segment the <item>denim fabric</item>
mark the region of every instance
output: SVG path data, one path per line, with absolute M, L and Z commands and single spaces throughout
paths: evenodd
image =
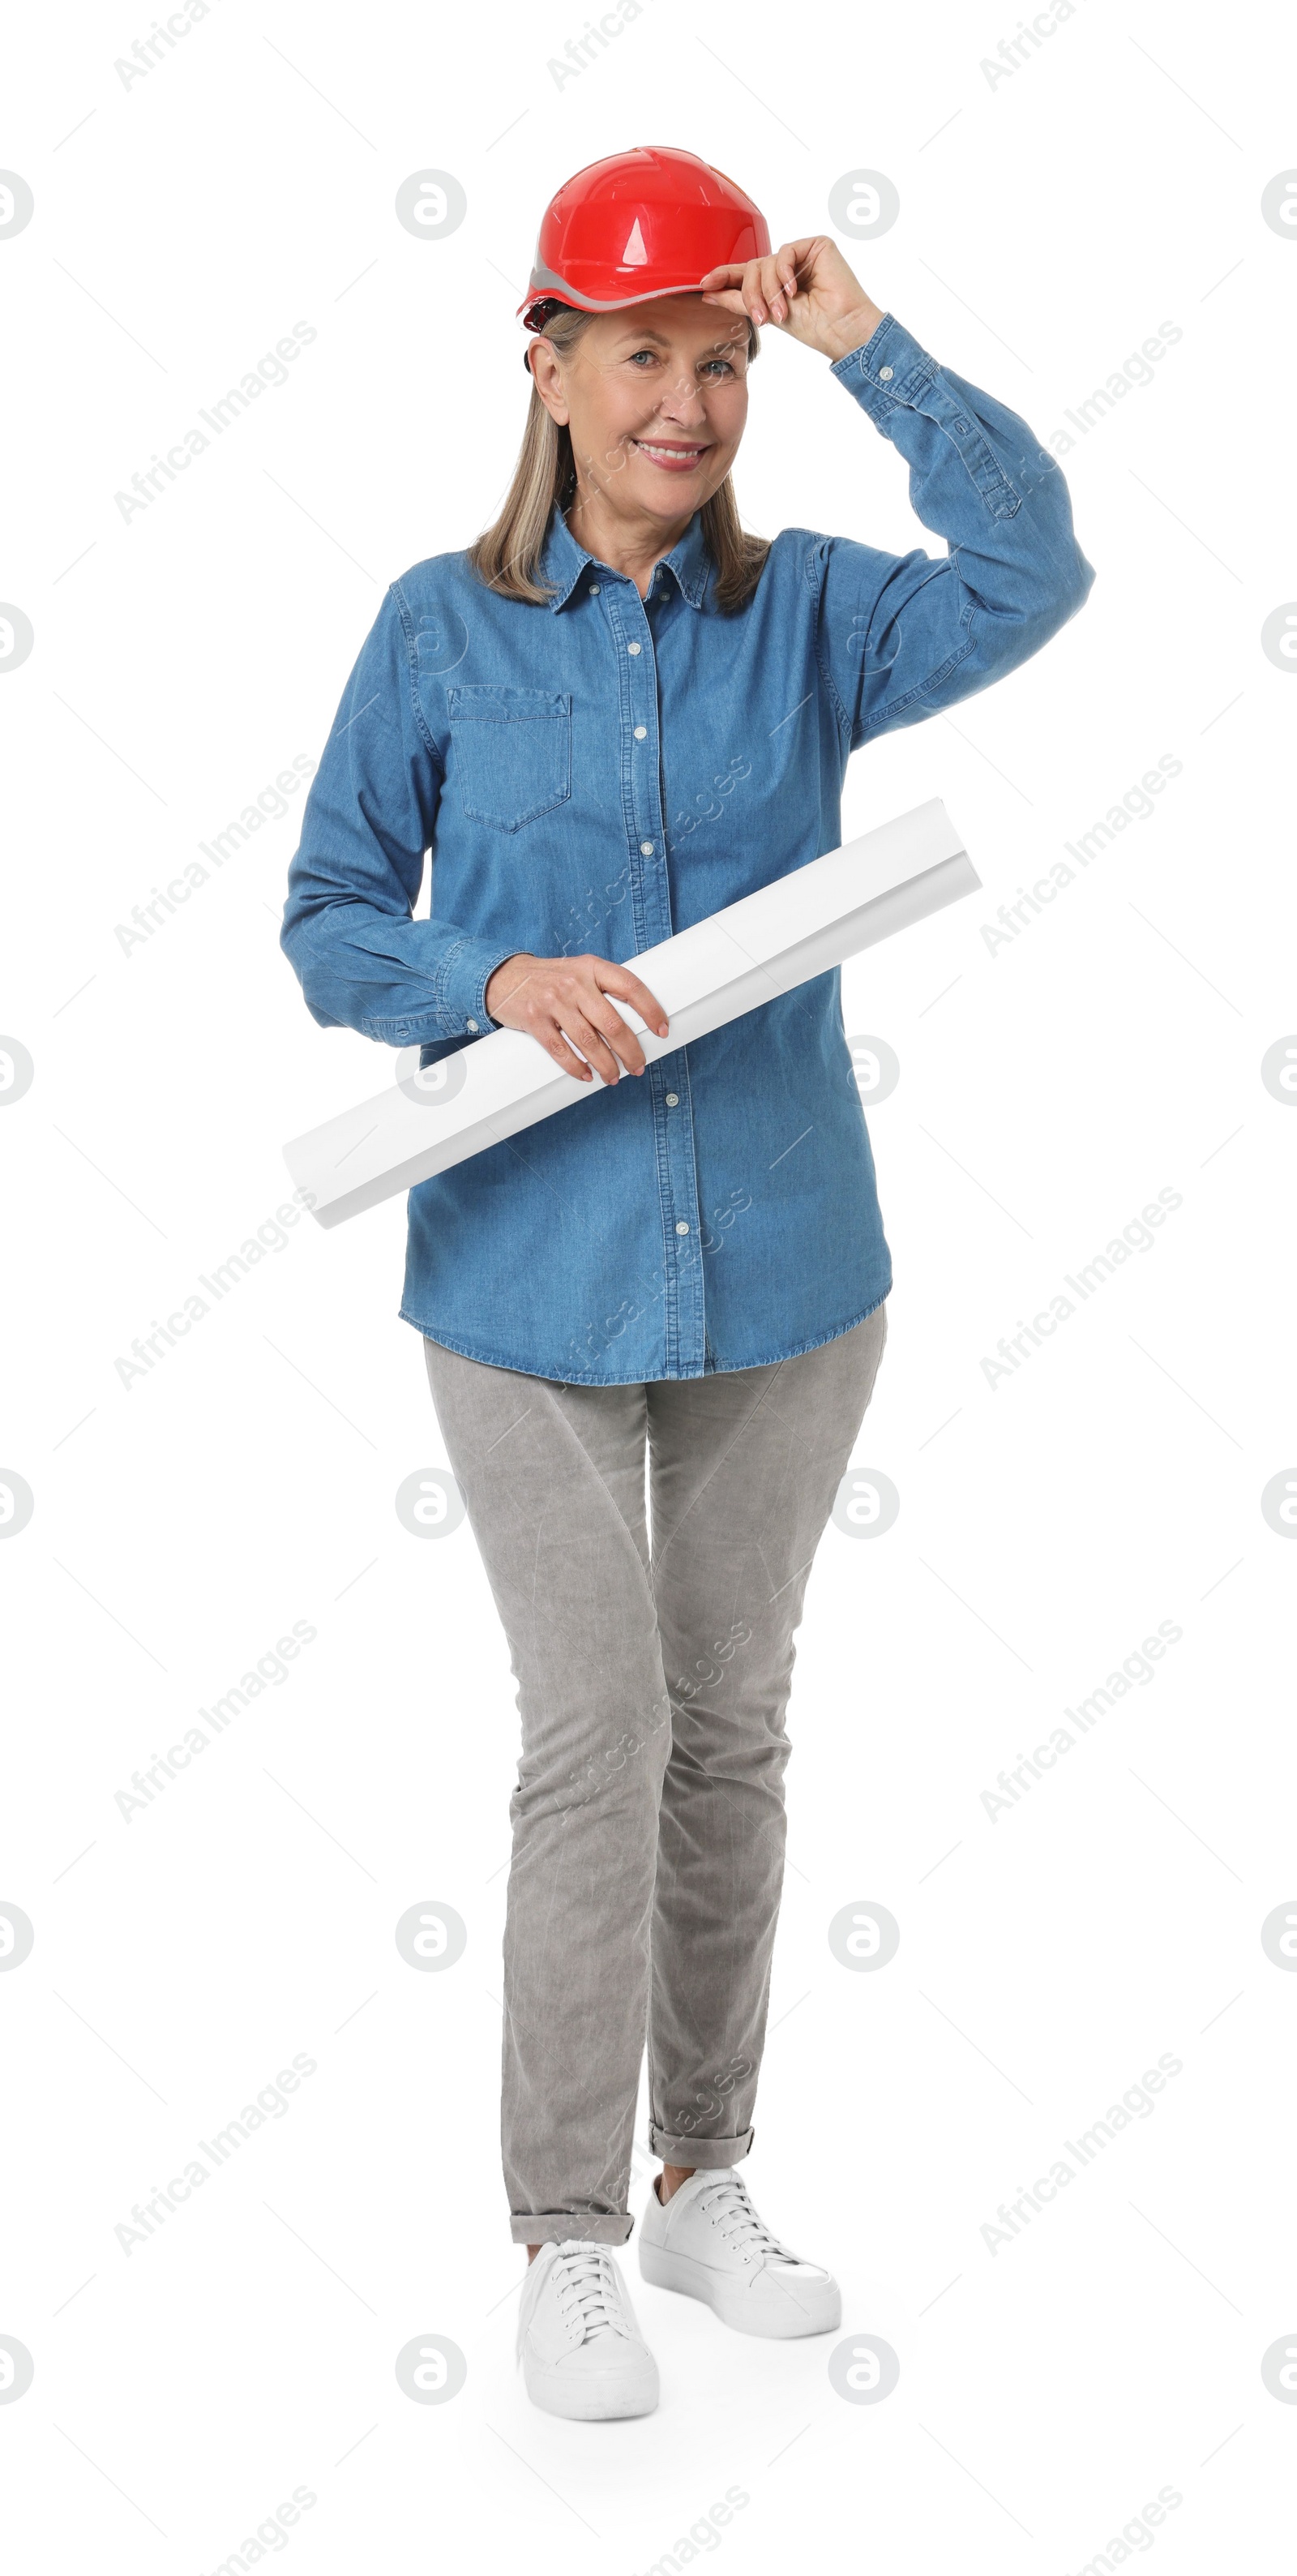
M 727 2168 L 750 2149 L 784 1861 L 785 1715 L 809 1570 L 872 1392 L 888 1331 L 886 1304 L 850 1332 L 781 1364 L 687 1382 L 581 1387 L 484 1367 L 424 1338 L 437 1418 L 510 1646 L 522 1727 L 504 1944 L 502 2149 L 513 2239 L 522 2244 L 574 2236 L 619 2244 L 632 2232 L 627 2200 L 638 2079 L 647 2038 L 650 2148 L 671 2163 Z M 645 1515 L 646 1441 L 651 1524 Z
M 354 669 L 308 796 L 281 937 L 316 1022 L 353 1027 L 392 1048 L 419 1042 L 425 1063 L 488 1031 L 487 978 L 510 953 L 600 954 L 620 962 L 841 844 L 840 796 L 848 755 L 888 729 L 917 722 L 988 685 L 1035 653 L 1084 602 L 1095 575 L 1075 541 L 1065 478 L 1022 418 L 930 357 L 889 313 L 866 345 L 833 364 L 832 374 L 909 464 L 911 505 L 950 551 L 896 555 L 799 527 L 778 535 L 747 609 L 720 614 L 699 516 L 656 570 L 648 597 L 579 547 L 556 510 L 544 559 L 549 605 L 506 601 L 477 581 L 462 552 L 427 559 L 393 582 Z M 795 1355 L 846 1331 L 880 1304 L 892 1284 L 871 1148 L 843 1029 L 836 969 L 412 1190 L 402 1317 L 463 1355 L 569 1384 L 624 1384 L 736 1370 Z M 432 848 L 431 918 L 411 918 Z

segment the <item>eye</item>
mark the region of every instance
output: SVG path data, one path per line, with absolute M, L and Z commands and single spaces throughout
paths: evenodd
M 715 359 L 704 362 L 704 373 L 714 369 L 724 375 L 733 376 L 735 371 L 730 361 L 722 359 Z
M 640 349 L 632 354 L 629 362 L 634 368 L 640 358 L 647 358 L 651 363 L 656 353 L 649 349 Z

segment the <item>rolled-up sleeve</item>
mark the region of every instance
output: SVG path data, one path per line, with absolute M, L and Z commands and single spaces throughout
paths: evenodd
M 413 920 L 426 853 L 432 844 L 442 781 L 441 764 L 418 703 L 414 636 L 399 586 L 393 583 L 356 661 L 306 802 L 301 839 L 290 868 L 280 943 L 298 977 L 308 1008 L 319 1025 L 351 1027 L 389 1046 L 424 1043 L 490 1029 L 484 992 L 491 973 L 514 950 L 470 935 L 445 919 Z
M 937 361 L 888 313 L 868 343 L 834 363 L 831 371 L 909 463 L 909 497 L 918 519 L 948 542 L 944 558 L 916 549 L 900 557 L 845 538 L 819 538 L 808 559 L 807 577 L 818 589 L 816 649 L 851 750 L 890 727 L 911 724 L 986 687 L 1035 653 L 1084 603 L 1096 575 L 1074 537 L 1069 489 L 1055 459 L 1020 416 Z

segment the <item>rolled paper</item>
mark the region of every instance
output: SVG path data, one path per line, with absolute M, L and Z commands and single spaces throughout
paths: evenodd
M 647 1062 L 673 1052 L 978 889 L 980 881 L 940 800 L 934 798 L 765 886 L 627 961 L 661 1002 L 670 1026 L 666 1039 L 655 1036 L 627 1003 L 617 1007 L 636 1031 Z M 561 1072 L 533 1037 L 502 1027 L 455 1050 L 287 1144 L 283 1151 L 293 1182 L 313 1199 L 312 1214 L 329 1228 L 605 1088 Z

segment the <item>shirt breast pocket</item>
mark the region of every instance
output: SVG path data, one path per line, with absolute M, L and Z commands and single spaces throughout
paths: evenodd
M 569 694 L 491 686 L 456 685 L 446 689 L 454 762 L 458 770 L 460 802 L 465 817 L 499 831 L 516 832 L 562 804 L 571 794 L 571 700 Z

